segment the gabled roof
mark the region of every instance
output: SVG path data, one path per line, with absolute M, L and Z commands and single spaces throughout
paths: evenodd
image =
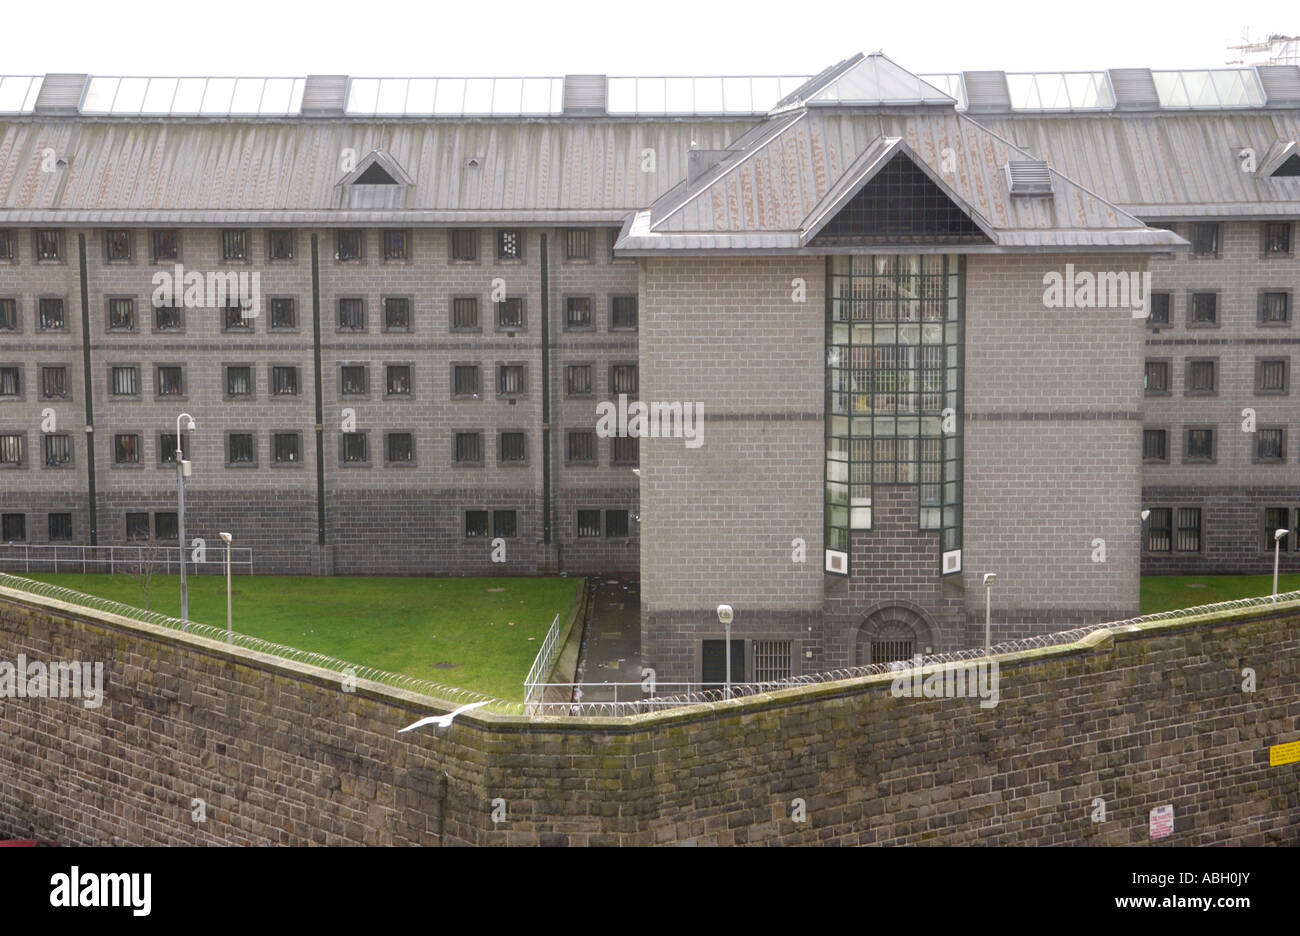
M 934 105 L 954 108 L 957 103 L 955 99 L 899 65 L 880 51 L 865 56 L 860 53 L 824 71 L 778 103 L 771 113 L 776 114 L 798 107 L 827 105 L 872 107 Z
M 356 185 L 358 184 L 414 185 L 414 181 L 391 155 L 381 150 L 373 150 L 360 160 L 352 171 L 346 174 L 338 184 L 342 186 Z

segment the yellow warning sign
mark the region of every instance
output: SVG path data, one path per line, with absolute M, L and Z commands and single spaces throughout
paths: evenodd
M 1300 762 L 1300 741 L 1271 746 L 1269 750 L 1270 756 L 1270 766 L 1279 766 L 1292 763 Z

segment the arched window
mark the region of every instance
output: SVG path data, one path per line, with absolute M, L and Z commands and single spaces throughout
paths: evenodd
M 901 661 L 910 661 L 915 655 L 925 652 L 931 645 L 931 629 L 925 618 L 919 611 L 901 606 L 888 606 L 874 611 L 865 618 L 858 630 L 855 658 L 856 666 Z

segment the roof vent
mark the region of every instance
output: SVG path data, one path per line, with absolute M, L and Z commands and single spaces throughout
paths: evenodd
M 85 74 L 47 74 L 44 78 L 34 105 L 34 111 L 38 114 L 61 115 L 74 115 L 78 113 L 82 98 L 89 76 Z
M 1005 167 L 1009 191 L 1012 196 L 1035 197 L 1051 196 L 1053 194 L 1051 174 L 1045 161 L 1037 160 L 1014 160 L 1008 162 Z
M 603 115 L 606 111 L 606 97 L 607 83 L 605 74 L 598 75 L 565 75 L 563 86 L 563 113 L 577 115 Z
M 482 157 L 472 156 L 466 159 L 465 164 L 465 168 L 471 170 L 480 168 L 482 164 Z
M 1300 177 L 1300 144 L 1295 140 L 1278 140 L 1268 150 L 1256 171 L 1260 177 L 1271 178 L 1291 178 Z
M 968 110 L 972 112 L 1002 112 L 1011 110 L 1011 101 L 1005 71 L 967 71 L 962 74 L 967 94 Z
M 1267 103 L 1271 105 L 1280 104 L 1300 104 L 1300 65 L 1261 65 L 1256 68 L 1261 85 L 1263 86 Z
M 1159 107 L 1159 100 L 1151 70 L 1146 68 L 1109 69 L 1109 76 L 1114 92 L 1117 109 L 1143 109 Z
M 348 85 L 348 77 L 344 75 L 308 75 L 305 82 L 300 112 L 305 116 L 335 116 L 344 114 Z

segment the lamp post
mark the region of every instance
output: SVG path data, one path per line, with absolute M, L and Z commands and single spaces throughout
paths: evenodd
M 1275 542 L 1275 557 L 1273 575 L 1273 589 L 1272 593 L 1275 601 L 1277 600 L 1278 592 L 1280 545 L 1290 531 L 1287 529 L 1280 528 L 1275 530 L 1274 536 Z
M 724 626 L 725 685 L 724 692 L 724 697 L 729 699 L 731 695 L 731 648 L 730 629 L 734 614 L 732 607 L 727 604 L 720 604 L 717 608 L 718 621 Z
M 996 573 L 985 573 L 983 576 L 983 583 L 986 589 L 986 617 L 985 640 L 985 648 L 987 652 L 991 647 L 991 586 L 996 578 Z
M 184 479 L 190 472 L 190 463 L 184 459 L 182 440 L 182 420 L 187 421 L 186 430 L 195 431 L 195 421 L 189 413 L 182 413 L 177 418 L 176 447 L 175 458 L 177 469 L 178 499 L 178 524 L 181 612 L 183 631 L 188 631 L 188 596 L 185 551 L 186 547 L 185 526 Z
M 225 545 L 225 567 L 227 586 L 227 643 L 233 642 L 232 611 L 231 566 L 231 549 L 232 535 L 227 532 L 220 532 L 220 536 Z

